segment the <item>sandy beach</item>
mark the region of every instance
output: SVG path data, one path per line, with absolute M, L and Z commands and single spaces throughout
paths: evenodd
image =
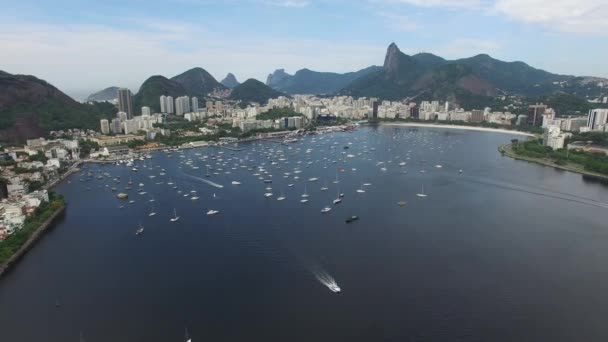
M 467 126 L 453 125 L 431 124 L 422 123 L 394 122 L 383 122 L 382 125 L 395 125 L 402 126 L 423 127 L 440 128 L 455 129 L 468 130 L 483 131 L 499 133 L 508 134 L 522 135 L 532 137 L 536 136 L 531 133 L 523 132 L 514 130 L 498 129 L 483 127 Z

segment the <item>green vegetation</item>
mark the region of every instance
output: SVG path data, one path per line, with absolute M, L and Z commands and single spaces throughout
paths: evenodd
M 587 132 L 583 133 L 575 133 L 570 139 L 571 142 L 578 141 L 586 142 L 590 141 L 592 144 L 604 147 L 608 147 L 608 133 L 604 132 Z
M 29 238 L 40 228 L 41 224 L 51 217 L 54 213 L 64 205 L 64 201 L 62 197 L 50 191 L 49 196 L 50 203 L 44 202 L 37 208 L 32 216 L 26 219 L 24 226 L 4 240 L 0 242 L 0 264 L 3 264 L 26 243 Z
M 554 109 L 556 112 L 557 116 L 578 115 L 583 115 L 588 113 L 591 109 L 599 107 L 598 105 L 589 102 L 583 98 L 575 95 L 562 93 L 540 97 L 528 100 L 529 104 L 538 103 L 543 103 Z
M 292 108 L 286 107 L 282 108 L 274 108 L 260 114 L 255 118 L 258 120 L 277 120 L 282 118 L 289 117 L 303 116 L 302 114 L 295 112 Z
M 177 117 L 173 116 L 169 116 L 166 122 L 162 123 L 158 123 L 154 124 L 154 127 L 165 129 L 176 130 L 181 130 L 192 131 L 199 132 L 198 127 L 203 127 L 206 125 L 201 122 L 189 121 L 182 118 Z
M 54 130 L 63 130 L 71 128 L 92 129 L 99 129 L 99 123 L 101 119 L 108 119 L 114 117 L 117 112 L 116 108 L 110 103 L 102 102 L 90 104 L 72 103 L 66 103 L 62 101 L 50 99 L 44 103 L 38 104 L 19 104 L 0 112 L 0 129 L 9 129 L 19 120 L 30 116 L 34 113 L 38 114 L 40 127 L 46 132 Z
M 44 181 L 27 181 L 28 185 L 28 188 L 30 192 L 32 191 L 36 191 L 41 189 L 44 187 L 45 183 Z
M 132 140 L 127 143 L 127 146 L 132 149 L 133 149 L 140 146 L 146 145 L 148 143 L 144 140 L 140 140 L 138 139 L 136 140 Z
M 142 106 L 146 106 L 150 107 L 152 112 L 160 112 L 160 104 L 159 100 L 162 95 L 172 96 L 174 98 L 181 96 L 188 95 L 184 87 L 176 81 L 170 80 L 162 76 L 152 76 L 145 81 L 141 86 L 139 92 L 133 96 L 132 107 L 135 112 L 139 114 L 139 112 Z
M 100 147 L 98 143 L 94 141 L 81 139 L 79 141 L 80 152 L 80 156 L 83 157 L 87 156 L 92 152 L 90 151 L 95 151 L 99 149 Z
M 262 104 L 266 104 L 269 99 L 275 98 L 286 95 L 273 89 L 269 87 L 263 83 L 254 79 L 250 79 L 235 87 L 231 92 L 230 99 L 245 102 L 254 102 Z
M 16 167 L 12 170 L 17 174 L 23 174 L 28 173 L 41 172 L 42 170 L 42 168 L 28 168 Z
M 598 173 L 608 175 L 608 157 L 603 153 L 592 153 L 580 151 L 570 151 L 563 149 L 554 151 L 549 147 L 542 145 L 541 140 L 531 140 L 524 142 L 518 142 L 512 146 L 512 150 L 518 155 L 531 158 L 549 160 L 558 165 L 566 165 L 573 164 L 576 166 L 582 167 L 584 170 Z
M 39 161 L 40 162 L 45 163 L 49 160 L 48 159 L 42 151 L 39 151 L 37 154 L 29 156 L 28 159 L 29 162 Z

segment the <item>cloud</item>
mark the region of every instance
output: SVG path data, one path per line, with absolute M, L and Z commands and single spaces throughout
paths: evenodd
M 379 12 L 378 14 L 384 21 L 386 27 L 394 31 L 409 32 L 414 31 L 420 28 L 419 24 L 412 20 L 408 15 L 392 13 L 388 12 Z
M 438 7 L 446 9 L 478 9 L 486 6 L 488 1 L 489 0 L 370 0 L 371 2 L 380 3 L 378 2 L 389 4 L 405 4 L 420 7 Z
M 302 8 L 307 7 L 310 3 L 309 1 L 293 0 L 284 0 L 282 1 L 267 1 L 266 3 L 270 5 L 282 7 L 293 8 Z
M 238 37 L 231 37 L 202 28 L 185 25 L 178 28 L 159 25 L 149 30 L 144 22 L 141 27 L 128 29 L 95 25 L 57 25 L 4 22 L 0 24 L 0 46 L 4 47 L 0 59 L 1 69 L 11 73 L 31 74 L 44 79 L 72 94 L 82 90 L 95 91 L 112 85 L 126 86 L 136 91 L 143 81 L 150 76 L 158 74 L 171 77 L 195 66 L 203 67 L 219 79 L 232 71 L 239 79 L 256 78 L 264 82 L 267 74 L 278 68 L 285 68 L 289 73 L 305 67 L 315 70 L 345 72 L 356 70 L 380 63 L 386 47 L 383 43 L 337 42 L 328 40 L 294 39 L 242 34 Z M 189 50 L 183 51 L 182 45 L 187 45 Z M 174 44 L 177 38 L 181 44 Z
M 491 10 L 498 15 L 503 15 L 510 19 L 532 24 L 539 24 L 547 28 L 564 32 L 592 34 L 608 35 L 608 5 L 605 0 L 497 0 Z
M 502 50 L 503 45 L 495 41 L 471 38 L 459 38 L 431 49 L 431 51 L 447 58 L 460 58 L 480 53 L 495 54 Z

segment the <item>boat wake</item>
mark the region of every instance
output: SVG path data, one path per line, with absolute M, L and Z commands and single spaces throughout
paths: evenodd
M 321 284 L 325 286 L 332 291 L 332 292 L 337 293 L 341 292 L 341 288 L 338 285 L 334 278 L 326 272 L 318 267 L 314 268 L 313 268 L 312 272 L 313 274 Z
M 466 177 L 465 179 L 470 182 L 480 184 L 488 185 L 507 190 L 522 192 L 534 195 L 563 200 L 576 203 L 590 205 L 608 209 L 608 203 L 599 202 L 591 199 L 574 195 L 559 192 L 549 191 L 543 189 L 519 186 L 514 184 L 493 180 L 475 179 Z
M 201 178 L 186 174 L 189 177 L 203 182 L 220 189 L 224 187 L 223 185 L 210 181 L 206 179 Z

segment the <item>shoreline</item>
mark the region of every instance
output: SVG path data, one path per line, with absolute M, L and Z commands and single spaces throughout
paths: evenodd
M 429 123 L 389 122 L 380 122 L 380 125 L 387 125 L 404 126 L 419 127 L 442 128 L 452 129 L 469 130 L 491 132 L 506 134 L 522 135 L 532 137 L 536 136 L 532 133 L 525 132 L 514 130 L 501 129 L 485 127 L 469 126 L 455 125 L 435 124 Z
M 571 172 L 604 180 L 608 180 L 608 176 L 602 174 L 596 173 L 573 167 L 566 165 L 558 165 L 548 160 L 534 158 L 522 156 L 518 155 L 512 151 L 509 144 L 507 144 L 498 146 L 498 151 L 504 156 L 506 156 L 515 160 L 528 161 L 526 162 L 534 163 L 540 165 Z
M 25 254 L 29 251 L 48 229 L 54 227 L 54 223 L 58 216 L 64 213 L 66 208 L 65 204 L 59 208 L 46 220 L 35 230 L 23 245 L 4 262 L 4 263 L 0 265 L 0 279 L 13 268 Z

